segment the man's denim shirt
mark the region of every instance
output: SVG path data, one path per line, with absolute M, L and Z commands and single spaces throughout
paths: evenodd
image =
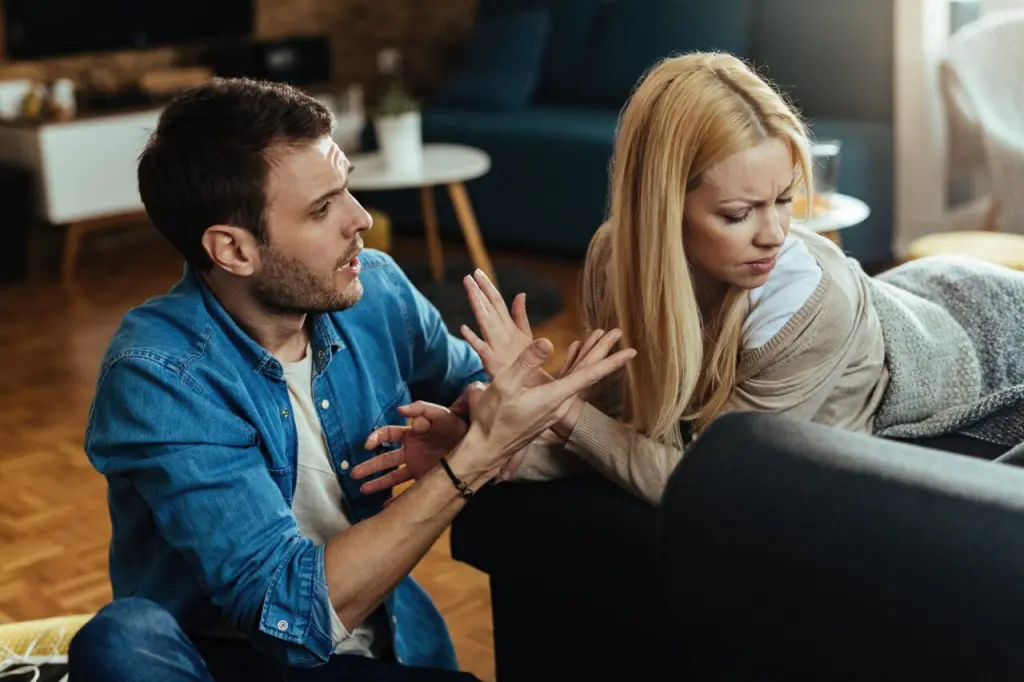
M 112 340 L 102 364 L 86 434 L 86 455 L 107 479 L 112 528 L 110 571 L 115 597 L 145 596 L 169 609 L 189 633 L 226 623 L 247 634 L 256 646 L 292 666 L 316 666 L 332 653 L 330 606 L 325 579 L 324 548 L 301 536 L 291 506 L 296 483 L 297 435 L 281 364 L 239 328 L 193 270 L 186 266 L 183 278 L 167 293 L 129 312 Z M 487 380 L 478 357 L 465 342 L 449 334 L 436 309 L 423 298 L 388 255 L 367 250 L 361 255 L 364 298 L 348 311 L 312 317 L 313 395 L 352 523 L 379 513 L 389 493 L 364 496 L 350 474 L 353 466 L 377 454 L 362 447 L 369 433 L 382 425 L 405 423 L 395 409 L 417 398 L 450 405 L 470 381 Z M 396 657 L 404 664 L 446 668 L 457 666 L 446 624 L 424 591 L 408 576 L 386 599 Z

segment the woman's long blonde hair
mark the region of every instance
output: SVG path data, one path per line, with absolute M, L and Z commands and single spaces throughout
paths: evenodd
M 811 175 L 807 129 L 795 112 L 772 86 L 736 57 L 719 53 L 694 53 L 663 60 L 651 69 L 637 86 L 621 116 L 614 155 L 610 199 L 611 269 L 602 308 L 593 322 L 605 329 L 617 326 L 623 331 L 622 343 L 639 351 L 627 370 L 623 397 L 624 416 L 635 429 L 676 448 L 682 445 L 680 422 L 687 420 L 698 434 L 722 411 L 735 384 L 742 324 L 747 312 L 747 292 L 733 286 L 717 308 L 703 320 L 686 256 L 683 232 L 685 194 L 700 184 L 701 174 L 725 158 L 775 137 L 788 141 L 792 149 L 799 184 L 809 188 Z

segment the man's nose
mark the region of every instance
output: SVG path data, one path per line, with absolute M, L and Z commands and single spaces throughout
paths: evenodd
M 361 233 L 370 230 L 373 225 L 373 218 L 371 214 L 361 206 L 358 206 L 348 218 L 345 222 L 344 229 L 346 238 L 352 238 Z

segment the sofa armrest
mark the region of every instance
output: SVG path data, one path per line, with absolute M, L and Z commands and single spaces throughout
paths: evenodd
M 704 434 L 673 474 L 663 500 L 661 552 L 664 597 L 678 632 L 684 633 L 694 652 L 712 661 L 715 674 L 743 672 L 750 679 L 828 680 L 977 679 L 1020 679 L 1024 674 L 1024 650 L 1020 646 L 1020 625 L 1024 620 L 1024 471 L 1016 467 L 846 432 L 775 415 L 737 414 L 722 417 Z
M 507 483 L 480 491 L 452 525 L 451 548 L 453 557 L 497 578 L 534 579 L 556 584 L 567 582 L 576 590 L 604 592 L 610 578 L 642 582 L 643 589 L 649 589 L 657 549 L 658 510 L 635 498 L 596 473 L 552 482 Z
M 685 663 L 679 653 L 684 644 L 667 625 L 668 616 L 656 584 L 658 525 L 658 511 L 596 474 L 546 483 L 509 483 L 481 490 L 452 524 L 451 556 L 490 575 L 497 677 L 504 682 L 530 682 L 543 679 L 657 679 L 667 664 L 679 672 Z

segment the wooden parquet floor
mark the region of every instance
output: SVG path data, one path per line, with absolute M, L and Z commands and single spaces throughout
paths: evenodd
M 164 291 L 181 275 L 178 256 L 143 227 L 138 239 L 83 253 L 78 293 L 68 297 L 57 285 L 54 269 L 45 267 L 27 283 L 0 287 L 0 469 L 0 623 L 95 611 L 112 598 L 107 570 L 107 548 L 110 530 L 104 479 L 93 470 L 82 452 L 83 433 L 99 360 L 124 311 Z M 462 667 L 489 681 L 494 679 L 493 634 L 486 576 L 450 558 L 447 534 L 440 539 L 413 573 L 435 600 L 449 623 Z M 561 349 L 576 338 L 578 264 L 493 253 L 495 263 L 525 264 L 558 282 L 567 304 L 564 312 L 534 332 L 549 337 Z M 398 238 L 394 253 L 423 254 L 423 243 L 416 238 Z M 446 255 L 465 257 L 459 242 L 445 244 Z

